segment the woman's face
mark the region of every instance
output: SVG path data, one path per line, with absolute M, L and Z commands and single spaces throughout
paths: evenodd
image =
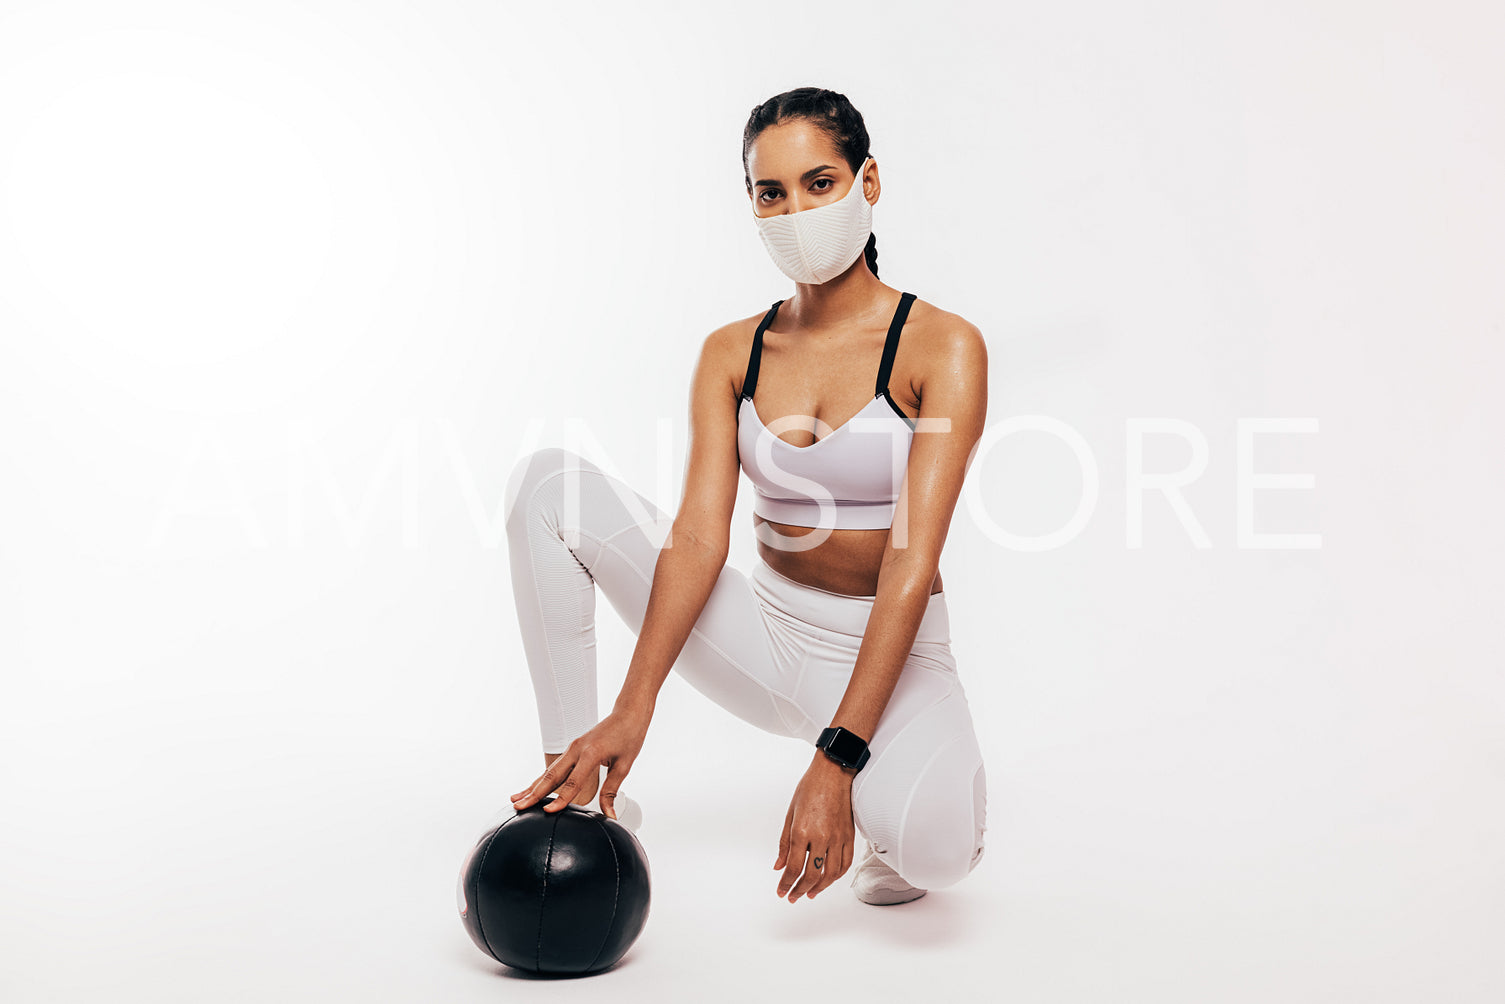
M 833 202 L 845 195 L 856 180 L 853 172 L 826 133 L 801 118 L 765 128 L 749 149 L 747 170 L 753 186 L 750 195 L 756 217 L 766 217 L 803 211 Z M 869 163 L 868 178 L 873 190 L 868 197 L 870 205 L 877 202 L 877 169 L 874 161 Z

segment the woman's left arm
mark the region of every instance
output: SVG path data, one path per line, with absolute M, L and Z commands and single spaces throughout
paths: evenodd
M 964 321 L 949 333 L 922 375 L 919 390 L 921 405 L 892 525 L 880 570 L 875 600 L 846 692 L 828 725 L 840 726 L 870 742 L 909 656 L 939 568 L 939 559 L 970 462 L 984 430 L 987 406 L 987 350 L 982 335 L 976 327 Z M 787 814 L 775 868 L 786 868 L 778 888 L 780 897 L 813 896 L 839 877 L 850 863 L 853 831 L 849 790 L 857 772 L 842 767 L 817 748 Z M 807 834 L 811 844 L 835 850 L 846 843 L 840 867 L 801 874 L 804 853 L 791 853 Z
M 870 742 L 910 653 L 938 571 L 940 557 L 973 453 L 984 431 L 987 406 L 987 357 L 985 343 L 977 327 L 965 323 L 949 334 L 929 366 L 920 387 L 921 404 L 907 466 L 878 579 L 877 594 L 848 688 L 829 725 L 840 725 Z M 819 759 L 836 766 L 818 750 Z

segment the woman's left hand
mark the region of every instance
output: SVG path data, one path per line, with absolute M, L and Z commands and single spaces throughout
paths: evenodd
M 846 872 L 855 857 L 855 831 L 851 800 L 851 785 L 856 773 L 846 770 L 818 750 L 815 759 L 805 773 L 792 799 L 780 838 L 778 855 L 774 867 L 786 869 L 777 887 L 780 898 L 787 895 L 791 903 L 808 894 L 812 898 Z

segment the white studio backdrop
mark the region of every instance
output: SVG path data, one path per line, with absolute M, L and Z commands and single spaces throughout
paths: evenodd
M 0 999 L 489 1001 L 498 993 L 738 1000 L 851 989 L 880 999 L 971 988 L 1031 1001 L 1498 1001 L 1505 975 L 1489 958 L 1505 933 L 1499 453 L 1505 141 L 1500 14 L 1482 3 L 789 4 L 254 3 L 0 4 Z M 683 482 L 690 372 L 705 334 L 793 292 L 759 245 L 742 185 L 741 128 L 755 103 L 807 83 L 845 92 L 864 115 L 884 188 L 873 215 L 882 280 L 976 323 L 990 347 L 989 427 L 942 558 L 958 659 L 988 765 L 990 851 L 970 881 L 895 911 L 865 908 L 838 885 L 792 909 L 774 898 L 776 833 L 809 751 L 743 725 L 670 676 L 643 756 L 626 786 L 644 806 L 656 905 L 633 966 L 573 984 L 510 982 L 468 943 L 453 908 L 454 873 L 474 837 L 540 769 L 535 715 L 513 609 L 500 519 L 507 473 L 522 454 L 547 444 L 576 447 L 672 512 Z M 635 639 L 599 602 L 601 710 L 610 708 Z M 752 565 L 751 488 L 743 480 L 731 562 Z

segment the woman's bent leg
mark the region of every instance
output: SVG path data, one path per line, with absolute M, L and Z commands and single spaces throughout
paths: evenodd
M 986 824 L 986 782 L 984 765 L 967 701 L 955 672 L 938 669 L 950 659 L 949 647 L 925 646 L 928 656 L 911 655 L 870 744 L 871 759 L 853 780 L 852 801 L 856 824 L 881 858 L 911 885 L 928 890 L 952 885 L 966 877 L 982 857 Z M 801 698 L 811 717 L 835 715 L 850 675 L 850 664 L 844 674 L 830 666 L 808 668 Z
M 507 487 L 506 516 L 510 566 L 519 626 L 537 703 L 544 753 L 558 753 L 600 721 L 598 713 L 595 615 L 597 586 L 635 635 L 641 633 L 657 560 L 673 520 L 648 499 L 574 452 L 546 447 L 524 457 L 513 470 Z M 690 684 L 736 716 L 768 732 L 790 736 L 803 721 L 790 699 L 793 666 L 770 640 L 766 620 L 745 574 L 725 566 L 674 667 Z
M 907 720 L 886 743 L 879 757 L 869 764 L 872 774 L 853 790 L 854 812 L 867 822 L 868 835 L 878 853 L 909 883 L 923 889 L 943 888 L 964 879 L 979 862 L 985 849 L 986 809 L 986 781 L 984 764 L 966 701 L 959 687 L 947 688 L 941 698 Z
M 881 858 L 911 885 L 926 889 L 945 887 L 963 879 L 982 857 L 986 824 L 986 780 L 980 748 L 950 643 L 949 618 L 943 593 L 931 594 L 912 648 L 868 746 L 872 756 L 851 783 L 855 824 Z M 806 622 L 799 635 L 801 671 L 792 695 L 807 719 L 802 737 L 812 742 L 833 719 L 847 691 L 874 598 L 846 596 L 795 583 L 761 563 L 752 574 L 760 595 L 785 615 Z

